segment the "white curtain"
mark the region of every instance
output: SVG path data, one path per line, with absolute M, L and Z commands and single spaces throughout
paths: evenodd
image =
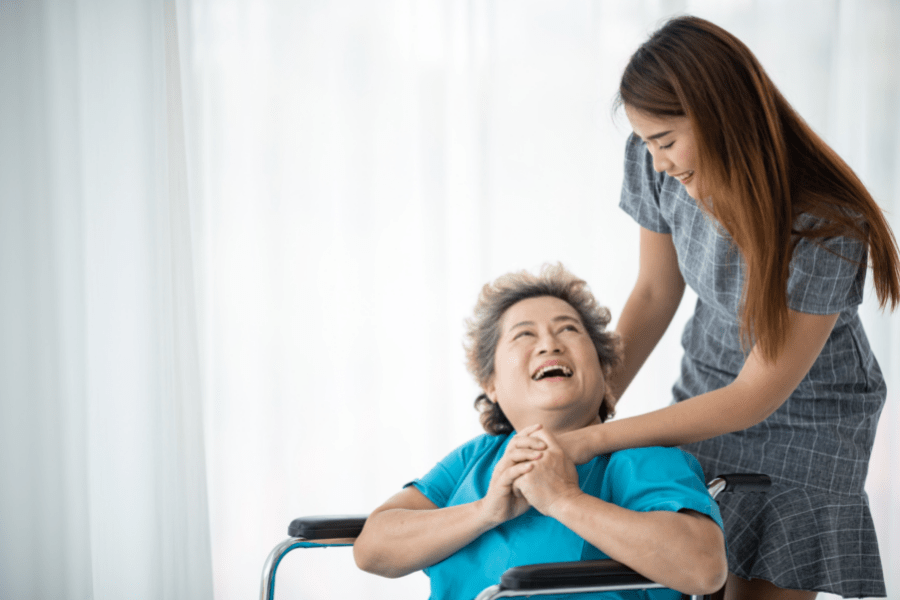
M 0 596 L 54 598 L 245 598 L 257 595 L 262 562 L 294 516 L 367 512 L 479 430 L 472 402 L 478 391 L 462 365 L 462 328 L 482 284 L 505 272 L 559 260 L 585 279 L 616 317 L 630 291 L 637 269 L 637 226 L 617 208 L 626 120 L 610 116 L 609 106 L 627 57 L 666 16 L 683 11 L 711 19 L 745 40 L 792 103 L 862 176 L 900 233 L 900 121 L 896 111 L 899 8 L 889 0 L 560 2 L 431 0 L 357 1 L 236 0 L 65 2 L 0 0 L 0 508 Z M 900 595 L 900 493 L 888 466 L 900 459 L 897 403 L 900 367 L 900 318 L 878 312 L 870 285 L 862 313 L 890 389 L 867 481 L 891 596 Z M 428 582 L 421 574 L 390 582 L 357 572 L 347 549 L 293 552 L 278 571 L 277 598 L 425 598 Z M 687 297 L 673 325 L 619 406 L 623 417 L 665 405 L 678 370 L 680 330 L 694 302 Z
M 560 260 L 591 283 L 598 297 L 618 314 L 637 275 L 637 226 L 617 207 L 627 122 L 610 116 L 610 104 L 627 57 L 666 16 L 683 11 L 713 19 L 749 43 L 787 97 L 864 178 L 900 232 L 896 137 L 900 127 L 893 104 L 900 89 L 894 61 L 899 10 L 888 1 L 842 2 L 590 2 L 413 0 L 320 2 L 196 0 L 194 15 L 203 124 L 199 143 L 208 229 L 208 354 L 212 535 L 217 599 L 247 597 L 258 583 L 257 565 L 297 515 L 367 512 L 428 469 L 452 448 L 480 431 L 471 403 L 478 392 L 462 365 L 462 320 L 469 315 L 481 285 L 504 272 Z M 900 458 L 895 432 L 900 365 L 898 317 L 878 314 L 870 290 L 863 313 L 891 390 L 868 483 L 892 595 L 898 595 L 900 501 L 888 465 Z M 427 581 L 421 574 L 390 582 L 356 572 L 349 550 L 293 552 L 282 565 L 276 589 L 286 597 L 426 597 Z M 678 370 L 680 330 L 694 303 L 687 297 L 673 326 L 621 404 L 622 416 L 666 405 Z
M 0 9 L 0 405 L 0 597 L 43 600 L 212 598 L 212 571 L 202 412 L 193 222 L 190 215 L 175 4 L 156 1 L 2 1 Z

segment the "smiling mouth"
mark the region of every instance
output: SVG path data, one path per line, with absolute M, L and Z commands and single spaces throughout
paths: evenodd
M 694 170 L 690 170 L 685 172 L 678 175 L 672 175 L 672 177 L 676 179 L 682 183 L 686 183 L 690 179 L 691 179 L 694 174 Z
M 549 365 L 540 369 L 533 375 L 532 379 L 535 381 L 539 381 L 548 378 L 567 378 L 573 375 L 573 370 L 564 365 Z

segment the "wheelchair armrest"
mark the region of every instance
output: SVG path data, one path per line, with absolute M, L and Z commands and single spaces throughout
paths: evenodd
M 294 538 L 302 538 L 309 541 L 337 538 L 356 538 L 362 530 L 368 515 L 335 515 L 333 516 L 317 516 L 303 517 L 293 520 L 288 529 L 288 535 Z
M 340 515 L 336 516 L 319 516 L 303 517 L 293 520 L 288 529 L 289 538 L 276 546 L 269 555 L 263 567 L 260 596 L 260 600 L 271 600 L 274 596 L 275 577 L 279 564 L 287 553 L 299 547 L 317 547 L 322 548 L 352 545 L 362 529 L 368 515 Z
M 607 586 L 619 589 L 628 589 L 620 586 L 632 586 L 644 588 L 663 587 L 619 562 L 609 559 L 597 560 L 538 564 L 516 567 L 507 570 L 501 577 L 500 588 L 511 590 L 543 590 L 547 593 L 562 589 L 571 590 L 577 588 L 596 588 L 600 591 Z

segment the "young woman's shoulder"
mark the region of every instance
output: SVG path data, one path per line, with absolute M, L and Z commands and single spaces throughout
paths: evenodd
M 802 213 L 795 220 L 793 228 L 794 234 L 794 244 L 787 284 L 788 307 L 795 311 L 814 314 L 833 314 L 853 308 L 862 302 L 867 268 L 867 249 L 864 243 L 850 235 L 832 235 L 840 233 L 833 222 L 826 218 L 808 213 Z

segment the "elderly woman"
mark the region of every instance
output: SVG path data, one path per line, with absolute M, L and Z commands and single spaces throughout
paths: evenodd
M 484 392 L 476 401 L 486 433 L 455 449 L 423 477 L 409 484 L 371 514 L 353 548 L 359 568 L 385 577 L 399 577 L 423 568 L 431 580 L 432 598 L 473 598 L 480 590 L 497 582 L 506 569 L 524 564 L 612 558 L 673 589 L 690 594 L 713 593 L 724 584 L 727 568 L 720 512 L 705 489 L 699 465 L 691 456 L 676 448 L 631 449 L 600 456 L 578 467 L 564 454 L 556 440 L 560 434 L 605 421 L 614 403 L 605 381 L 621 359 L 617 337 L 605 329 L 610 320 L 609 311 L 598 305 L 584 282 L 558 266 L 545 266 L 538 277 L 526 272 L 505 275 L 484 287 L 468 325 L 467 365 Z M 676 591 L 659 589 L 646 592 L 607 593 L 604 597 L 678 598 Z

